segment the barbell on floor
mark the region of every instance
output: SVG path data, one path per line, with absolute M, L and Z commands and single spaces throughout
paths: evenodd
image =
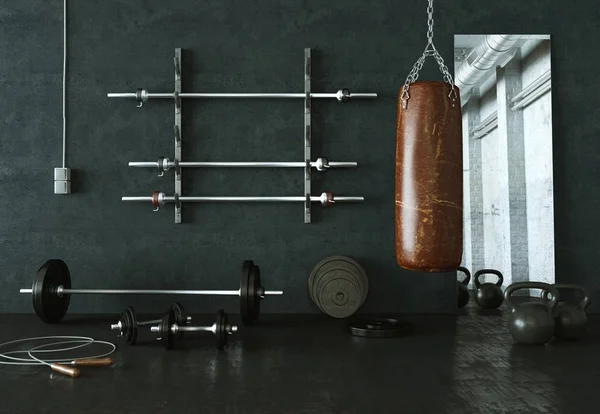
M 153 168 L 157 168 L 160 176 L 171 169 L 195 167 L 219 167 L 242 168 L 302 168 L 306 166 L 306 162 L 189 162 L 185 161 L 181 162 L 164 157 L 160 157 L 157 162 L 128 162 L 129 167 Z M 320 171 L 325 171 L 331 168 L 348 168 L 357 166 L 357 162 L 340 162 L 330 161 L 326 158 L 320 156 L 316 161 L 310 162 L 310 166 Z
M 61 259 L 50 259 L 40 267 L 34 280 L 31 289 L 20 289 L 20 293 L 32 295 L 34 310 L 38 317 L 47 323 L 56 323 L 62 320 L 67 311 L 71 294 L 102 294 L 125 295 L 213 295 L 240 296 L 240 308 L 242 320 L 245 325 L 249 325 L 258 320 L 260 312 L 260 300 L 272 295 L 282 295 L 284 291 L 267 291 L 261 284 L 259 267 L 251 260 L 245 260 L 242 265 L 242 272 L 239 290 L 173 290 L 151 289 L 72 289 L 70 273 L 67 264 Z
M 192 98 L 196 99 L 205 98 L 259 98 L 274 99 L 278 98 L 295 99 L 306 99 L 307 93 L 184 93 L 180 92 L 156 93 L 151 93 L 144 89 L 138 89 L 133 93 L 108 93 L 107 98 L 123 98 L 136 99 L 138 103 L 138 108 L 150 99 L 173 99 L 177 100 L 185 98 Z M 341 102 L 345 102 L 354 98 L 376 98 L 378 93 L 352 93 L 347 89 L 339 89 L 336 93 L 309 93 L 309 98 L 334 98 Z
M 335 196 L 330 192 L 324 192 L 319 196 L 311 196 L 307 197 L 301 196 L 175 196 L 177 195 L 169 196 L 162 192 L 154 191 L 151 196 L 123 196 L 121 201 L 151 202 L 156 212 L 162 206 L 167 203 L 196 202 L 308 202 L 319 202 L 322 206 L 327 207 L 339 202 L 360 202 L 364 201 L 364 197 L 360 196 Z

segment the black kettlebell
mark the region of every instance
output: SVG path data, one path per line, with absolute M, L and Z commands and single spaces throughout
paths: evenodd
M 503 276 L 500 271 L 493 269 L 481 269 L 474 274 L 474 282 L 477 289 L 475 295 L 475 300 L 480 307 L 484 309 L 496 309 L 504 302 L 504 295 L 501 289 L 503 281 Z M 491 283 L 485 283 L 481 284 L 479 281 L 479 277 L 484 274 L 495 274 L 498 278 L 497 284 Z
M 579 304 L 576 305 L 560 300 L 553 313 L 555 324 L 555 337 L 568 340 L 576 340 L 580 339 L 585 335 L 587 322 L 586 310 L 591 302 L 588 291 L 581 286 L 570 284 L 554 284 L 553 286 L 558 290 L 576 290 L 581 291 L 584 297 Z M 549 301 L 550 291 L 544 291 L 540 294 L 544 301 Z
M 462 308 L 466 306 L 470 300 L 470 296 L 468 288 L 468 284 L 471 278 L 471 274 L 467 268 L 460 266 L 456 270 L 463 272 L 466 276 L 461 282 L 457 281 L 457 302 L 458 308 Z
M 557 289 L 553 286 L 546 283 L 536 282 L 519 282 L 509 285 L 505 292 L 505 296 L 506 304 L 510 311 L 508 322 L 508 328 L 514 340 L 520 343 L 534 345 L 542 345 L 551 340 L 554 335 L 555 327 L 555 323 L 552 314 L 558 303 L 559 298 Z M 551 292 L 552 298 L 546 302 L 528 302 L 516 305 L 511 298 L 511 294 L 515 291 L 520 289 L 539 289 Z

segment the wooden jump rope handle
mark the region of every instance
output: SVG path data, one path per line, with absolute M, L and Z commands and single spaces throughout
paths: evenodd
M 72 365 L 77 366 L 93 366 L 98 367 L 109 366 L 113 365 L 114 361 L 112 358 L 106 357 L 105 358 L 87 359 L 77 359 L 73 361 Z
M 63 365 L 54 363 L 50 365 L 51 369 L 62 374 L 64 374 L 70 376 L 74 378 L 79 377 L 80 373 L 79 369 L 76 368 Z

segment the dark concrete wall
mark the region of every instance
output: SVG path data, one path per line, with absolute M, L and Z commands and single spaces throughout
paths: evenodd
M 30 298 L 15 294 L 19 287 L 29 286 L 37 268 L 49 257 L 63 258 L 70 266 L 76 287 L 105 287 L 236 288 L 242 259 L 251 258 L 260 265 L 265 287 L 285 289 L 285 296 L 263 302 L 264 312 L 317 312 L 307 293 L 307 277 L 313 265 L 325 255 L 347 254 L 362 262 L 370 276 L 371 290 L 364 312 L 455 312 L 454 275 L 416 274 L 401 270 L 394 261 L 394 158 L 397 91 L 425 46 L 425 1 L 260 1 L 135 1 L 69 2 L 68 137 L 67 165 L 73 169 L 73 195 L 53 196 L 52 174 L 61 157 L 62 1 L 29 1 L 0 2 L 0 112 L 1 116 L 0 209 L 0 312 L 30 312 Z M 106 99 L 106 92 L 132 91 L 141 86 L 153 91 L 173 90 L 172 56 L 175 47 L 184 48 L 184 90 L 189 91 L 301 91 L 303 86 L 303 47 L 314 48 L 314 90 L 334 91 L 342 87 L 381 94 L 377 100 L 340 104 L 334 101 L 314 102 L 315 156 L 322 154 L 336 160 L 357 160 L 359 169 L 330 172 L 315 179 L 314 189 L 367 197 L 365 204 L 345 205 L 315 212 L 314 224 L 303 224 L 302 204 L 209 204 L 184 206 L 184 224 L 174 225 L 172 208 L 153 214 L 149 205 L 121 203 L 122 195 L 148 195 L 153 189 L 173 190 L 172 174 L 158 179 L 152 170 L 127 168 L 127 162 L 173 155 L 172 103 L 153 101 L 138 110 L 132 101 Z M 554 117 L 557 279 L 585 283 L 598 294 L 600 282 L 594 268 L 597 191 L 597 83 L 589 41 L 600 13 L 593 2 L 528 1 L 508 0 L 496 3 L 467 0 L 436 3 L 436 45 L 451 67 L 453 33 L 552 33 Z M 302 160 L 302 101 L 207 100 L 183 103 L 185 160 Z M 220 169 L 185 171 L 185 194 L 228 195 L 302 194 L 301 171 L 249 171 Z M 145 311 L 161 309 L 173 298 L 78 297 L 72 301 L 72 312 L 117 312 L 130 303 Z M 189 309 L 212 311 L 221 306 L 233 314 L 237 309 L 237 298 L 182 298 Z M 442 79 L 431 60 L 422 71 L 421 79 Z

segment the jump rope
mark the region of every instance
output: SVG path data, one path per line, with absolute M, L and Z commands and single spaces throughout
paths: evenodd
M 6 342 L 0 344 L 0 349 L 7 346 L 31 342 L 55 340 L 24 350 L 13 350 L 0 353 L 0 365 L 6 365 L 29 366 L 38 366 L 42 365 L 47 366 L 56 372 L 76 378 L 80 375 L 80 371 L 77 367 L 87 366 L 92 367 L 113 366 L 114 360 L 108 356 L 115 352 L 117 346 L 110 342 L 97 340 L 90 337 L 80 336 L 43 336 L 15 340 Z M 104 353 L 89 356 L 73 358 L 66 357 L 53 359 L 43 358 L 41 354 L 45 355 L 70 351 L 83 348 L 93 344 L 98 344 L 107 346 L 111 349 Z M 59 344 L 63 347 L 58 348 Z

